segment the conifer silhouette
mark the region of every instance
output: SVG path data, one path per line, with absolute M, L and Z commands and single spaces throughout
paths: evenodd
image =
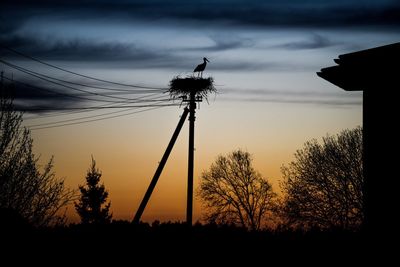
M 87 172 L 86 179 L 86 186 L 79 186 L 79 188 L 81 195 L 78 203 L 75 203 L 75 208 L 81 219 L 81 224 L 101 224 L 110 223 L 112 216 L 109 211 L 111 203 L 107 203 L 108 193 L 105 189 L 104 184 L 99 184 L 102 173 L 96 167 L 96 163 L 92 156 L 92 161 L 91 166 Z

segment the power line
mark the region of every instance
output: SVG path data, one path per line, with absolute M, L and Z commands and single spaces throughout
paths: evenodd
M 133 99 L 124 97 L 119 97 L 106 95 L 99 93 L 92 92 L 85 90 L 77 88 L 67 85 L 56 82 L 40 76 L 33 73 L 31 71 L 15 65 L 14 66 L 10 66 L 10 64 L 0 59 L 0 62 L 2 62 L 7 65 L 24 73 L 35 77 L 37 78 L 48 82 L 54 84 L 73 90 L 86 93 L 92 95 L 109 98 L 123 100 L 134 101 L 137 99 Z M 105 102 L 107 101 L 102 101 Z
M 142 90 L 131 90 L 116 88 L 112 88 L 94 85 L 90 85 L 79 82 L 70 81 L 51 76 L 22 67 L 1 59 L 0 62 L 12 68 L 34 77 L 55 85 L 60 86 L 86 94 L 93 95 L 98 97 L 111 98 L 126 101 L 109 101 L 102 99 L 95 99 L 83 97 L 82 94 L 70 94 L 62 93 L 52 90 L 32 85 L 5 77 L 6 80 L 28 87 L 38 90 L 46 91 L 58 95 L 86 100 L 100 102 L 109 102 L 110 104 L 100 106 L 84 107 L 45 107 L 25 108 L 24 111 L 32 112 L 37 111 L 73 111 L 71 112 L 64 112 L 64 114 L 52 114 L 47 117 L 54 116 L 64 116 L 77 113 L 92 112 L 105 109 L 125 109 L 107 113 L 56 121 L 26 126 L 33 130 L 46 129 L 86 123 L 121 117 L 169 106 L 179 106 L 179 104 L 162 104 L 159 102 L 168 101 L 172 99 L 158 99 L 164 96 L 162 95 L 155 97 L 157 94 L 167 92 L 168 88 L 155 87 L 145 86 L 115 82 L 85 75 L 56 66 L 20 52 L 0 44 L 2 48 L 10 51 L 18 55 L 55 69 L 75 75 L 88 79 L 104 83 L 133 88 L 144 89 Z M 70 86 L 71 85 L 115 92 L 101 93 L 93 92 Z M 128 95 L 131 94 L 147 94 L 138 98 L 117 97 L 116 94 Z M 141 109 L 146 109 L 112 116 L 112 114 L 122 113 L 134 109 Z M 133 105 L 144 102 L 149 102 L 149 104 L 143 105 Z M 158 91 L 157 93 L 147 93 Z
M 77 121 L 85 119 L 89 119 L 97 117 L 106 116 L 108 115 L 120 113 L 132 110 L 132 109 L 136 109 L 136 107 L 132 108 L 128 108 L 124 110 L 121 110 L 107 113 L 103 114 L 100 114 L 83 117 L 64 120 L 53 122 L 44 123 L 33 125 L 28 125 L 25 127 L 39 127 L 48 125 L 57 124 L 74 121 Z M 160 107 L 155 107 L 158 108 Z
M 79 96 L 67 94 L 62 93 L 58 92 L 52 90 L 39 87 L 22 82 L 3 76 L 4 79 L 10 81 L 10 82 L 20 84 L 24 86 L 29 87 L 36 90 L 44 91 L 49 92 L 53 94 L 63 96 L 80 99 L 85 100 L 93 101 L 97 101 L 99 100 L 87 98 Z
M 125 114 L 119 115 L 110 116 L 110 117 L 96 119 L 84 121 L 82 122 L 75 122 L 58 125 L 35 128 L 29 129 L 32 130 L 39 130 L 52 128 L 56 128 L 65 126 L 74 125 L 92 122 L 105 120 L 108 119 L 121 117 L 143 112 L 156 109 L 161 108 L 161 106 L 159 107 L 154 107 L 144 110 L 137 111 Z
M 160 89 L 164 90 L 169 88 L 152 87 L 144 86 L 129 84 L 119 83 L 97 78 L 86 75 L 80 74 L 54 65 L 43 61 L 28 55 L 22 53 L 6 46 L 0 44 L 0 48 L 1 46 L 2 48 L 10 51 L 21 56 L 32 60 L 47 66 L 66 72 L 75 75 L 89 79 L 98 81 L 102 82 L 121 86 L 137 88 L 146 89 Z
M 52 114 L 42 115 L 39 117 L 27 117 L 29 118 L 24 117 L 24 120 L 34 120 L 52 117 L 68 116 L 74 114 L 84 113 L 95 112 L 96 110 L 80 110 L 76 111 L 71 111 L 59 112 L 55 114 Z M 152 96 L 156 95 L 160 93 L 152 93 L 154 94 L 146 95 L 138 98 L 154 97 Z M 114 105 L 114 103 L 110 103 L 108 104 L 103 104 L 99 106 L 95 106 L 98 107 L 105 107 L 109 106 Z M 160 96 L 152 98 L 155 99 L 159 98 L 164 96 L 163 95 Z
M 67 97 L 75 98 L 90 101 L 100 102 L 115 103 L 128 103 L 126 104 L 134 103 L 149 102 L 153 102 L 170 101 L 170 99 L 150 100 L 152 99 L 146 100 L 141 100 L 137 98 L 135 99 L 128 99 L 128 98 L 124 101 L 117 101 L 101 99 L 95 99 L 84 97 L 79 95 L 67 94 L 48 89 L 32 85 L 3 76 L 3 78 L 11 82 L 20 84 L 24 86 L 32 88 L 36 90 L 46 91 L 51 93 L 54 94 Z
M 76 121 L 93 118 L 115 114 L 125 112 L 131 110 L 135 108 L 129 108 L 125 110 L 121 110 L 110 112 L 105 114 L 101 114 L 76 118 L 64 120 L 53 122 L 44 123 L 32 125 L 28 125 L 25 127 L 39 127 L 56 124 L 64 123 L 69 122 Z
M 23 70 L 28 71 L 37 75 L 39 75 L 47 78 L 66 83 L 80 86 L 88 88 L 100 89 L 103 90 L 112 91 L 116 91 L 122 94 L 125 92 L 128 93 L 136 93 L 140 94 L 142 93 L 146 93 L 149 91 L 160 91 L 164 92 L 168 89 L 167 88 L 163 89 L 148 89 L 140 91 L 141 90 L 124 89 L 116 88 L 112 88 L 99 86 L 91 85 L 75 82 L 68 81 L 63 79 L 56 78 L 48 75 L 36 72 L 22 67 L 9 62 L 3 59 L 0 59 L 0 62 L 5 63 L 3 64 L 7 65 L 12 68 L 19 68 Z
M 150 104 L 146 105 L 130 105 L 122 106 L 94 107 L 55 107 L 51 108 L 47 107 L 39 108 L 41 107 L 33 108 L 28 108 L 22 110 L 28 112 L 37 111 L 48 111 L 69 110 L 96 110 L 107 109 L 126 108 L 130 108 L 159 107 L 180 106 L 180 104 Z

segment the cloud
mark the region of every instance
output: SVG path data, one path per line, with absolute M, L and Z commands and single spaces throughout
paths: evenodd
M 282 103 L 313 104 L 335 106 L 341 107 L 354 106 L 362 106 L 362 92 L 344 92 L 340 91 L 334 92 L 309 91 L 301 90 L 293 90 L 261 89 L 227 89 L 223 88 L 219 89 L 220 95 L 219 100 L 226 101 L 260 102 L 275 103 Z
M 48 85 L 42 84 L 37 81 L 29 80 L 20 81 L 16 80 L 11 81 L 10 77 L 6 75 L 4 76 L 6 87 L 10 89 L 11 94 L 14 99 L 14 105 L 16 109 L 21 111 L 34 109 L 38 109 L 38 111 L 32 111 L 32 113 L 40 113 L 44 110 L 54 109 L 62 107 L 64 108 L 77 107 L 83 106 L 88 101 L 84 97 L 68 92 L 68 89 L 52 87 Z
M 268 61 L 264 62 L 260 61 L 261 62 L 255 62 L 251 60 L 224 60 L 220 61 L 210 61 L 210 67 L 207 67 L 208 70 L 213 71 L 238 71 L 243 72 L 250 71 L 248 72 L 261 71 L 270 71 L 279 72 L 292 71 L 303 70 L 307 69 L 307 66 L 299 66 L 293 63 L 283 62 Z
M 213 34 L 209 36 L 213 43 L 208 46 L 202 46 L 177 50 L 162 48 L 162 42 L 151 47 L 132 42 L 110 41 L 69 37 L 73 39 L 60 39 L 59 35 L 55 36 L 43 36 L 30 26 L 31 22 L 36 19 L 49 24 L 60 23 L 59 31 L 63 30 L 63 21 L 74 20 L 84 24 L 88 22 L 97 31 L 102 31 L 102 25 L 113 25 L 117 30 L 119 26 L 128 26 L 139 21 L 147 25 L 153 25 L 159 23 L 174 23 L 182 27 L 188 26 L 192 29 L 219 29 L 215 32 L 222 32 L 225 26 L 235 30 L 238 26 L 263 28 L 268 27 L 335 27 L 361 25 L 393 27 L 400 24 L 400 3 L 393 1 L 363 1 L 362 5 L 357 1 L 348 1 L 342 0 L 322 1 L 310 0 L 306 3 L 283 0 L 266 1 L 240 0 L 226 1 L 222 0 L 193 2 L 189 1 L 129 1 L 121 0 L 49 1 L 36 1 L 1 1 L 4 7 L 0 11 L 0 28 L 0 43 L 35 57 L 45 60 L 53 60 L 91 62 L 100 66 L 110 64 L 114 67 L 128 68 L 158 68 L 180 70 L 192 70 L 204 54 L 252 47 L 255 43 L 252 39 L 236 36 L 232 34 Z M 214 61 L 207 69 L 226 71 L 276 70 L 281 71 L 304 69 L 304 66 L 297 66 L 289 63 L 267 62 L 254 62 L 250 60 L 242 59 L 220 62 Z M 315 34 L 310 39 L 280 44 L 274 47 L 292 50 L 324 48 L 338 44 L 323 36 Z M 1 49 L 0 56 L 6 53 Z M 109 33 L 105 30 L 104 35 Z M 63 38 L 68 38 L 66 34 Z
M 132 43 L 122 43 L 117 41 L 111 42 L 102 42 L 92 39 L 81 39 L 75 38 L 72 40 L 59 40 L 55 39 L 50 41 L 40 35 L 32 36 L 27 35 L 23 36 L 15 35 L 0 36 L 0 44 L 6 47 L 9 47 L 23 54 L 46 61 L 53 60 L 62 61 L 92 63 L 96 64 L 96 67 L 109 67 L 109 66 L 134 69 L 157 68 L 191 69 L 193 66 L 188 63 L 193 62 L 197 62 L 195 58 L 192 60 L 185 58 L 170 51 L 156 50 L 154 48 L 140 47 Z M 0 47 L 0 58 L 16 60 L 24 60 L 22 56 L 7 50 Z
M 275 48 L 281 48 L 291 50 L 296 50 L 317 49 L 329 47 L 339 44 L 336 42 L 334 42 L 327 38 L 317 34 L 313 34 L 310 39 L 306 40 L 289 42 L 289 43 L 280 44 L 272 47 Z
M 57 89 L 58 93 L 52 93 L 53 88 L 45 87 L 40 87 L 46 90 L 35 90 L 34 87 L 28 86 L 14 82 L 12 87 L 12 91 L 14 99 L 14 105 L 16 110 L 24 111 L 27 110 L 38 110 L 36 111 L 31 111 L 31 113 L 40 113 L 46 110 L 57 109 L 55 108 L 63 107 L 67 108 L 72 107 L 78 107 L 82 106 L 85 101 L 81 99 L 79 99 L 72 97 L 68 97 L 68 93 Z
M 346 92 L 338 90 L 334 92 L 322 91 L 300 90 L 276 89 L 270 89 L 266 88 L 258 89 L 252 89 L 226 88 L 222 88 L 220 93 L 232 95 L 237 95 L 241 97 L 246 96 L 263 96 L 296 97 L 308 97 L 306 98 L 315 97 L 334 97 L 338 98 L 342 97 L 349 98 L 359 98 L 363 94 L 360 92 Z
M 213 44 L 208 46 L 202 47 L 196 47 L 183 49 L 187 51 L 210 52 L 216 52 L 230 50 L 235 49 L 252 47 L 254 45 L 254 41 L 249 38 L 240 38 L 236 36 L 227 35 L 221 34 L 217 35 L 214 35 L 210 36 L 211 41 L 212 39 Z
M 338 107 L 344 107 L 361 106 L 362 104 L 362 100 L 358 100 L 334 99 L 299 99 L 277 98 L 268 98 L 264 99 L 256 98 L 248 98 L 242 99 L 236 98 L 232 98 L 226 97 L 228 98 L 221 98 L 218 100 L 227 101 L 231 101 L 250 102 L 275 103 L 298 104 L 303 104 L 324 105 Z
M 77 38 L 70 40 L 56 40 L 58 39 L 49 40 L 41 36 L 28 36 L 11 35 L 7 36 L 0 36 L 0 41 L 2 45 L 13 48 L 35 57 L 39 57 L 43 59 L 73 61 L 135 61 L 150 60 L 154 58 L 159 58 L 163 56 L 161 53 L 147 49 L 138 47 L 131 43 L 127 44 L 116 42 L 103 42 L 87 39 L 86 40 Z M 12 52 L 9 56 L 15 56 Z
M 13 35 L 0 37 L 1 44 L 28 55 L 45 61 L 52 60 L 78 62 L 83 62 L 90 65 L 92 63 L 99 67 L 99 61 L 103 67 L 114 67 L 136 69 L 155 69 L 159 68 L 177 70 L 192 70 L 203 56 L 198 56 L 194 53 L 187 55 L 183 55 L 180 50 L 166 50 L 160 49 L 156 50 L 150 47 L 140 47 L 132 43 L 108 42 L 101 42 L 94 40 L 85 39 L 61 40 L 46 41 L 46 39 L 40 36 L 22 36 Z M 221 71 L 258 71 L 262 70 L 277 71 L 297 70 L 301 67 L 285 62 L 255 62 L 251 60 L 241 59 L 234 59 L 214 60 L 210 57 L 211 62 L 206 70 Z M 219 50 L 249 46 L 250 41 L 243 39 L 233 39 L 225 41 L 221 38 L 215 37 L 215 47 L 204 49 L 208 52 Z M 19 60 L 23 59 L 21 56 L 3 49 L 0 58 L 6 59 Z M 193 52 L 204 53 L 203 48 L 195 48 Z
M 193 23 L 199 27 L 225 25 L 230 25 L 236 28 L 238 24 L 244 26 L 291 27 L 337 27 L 360 26 L 375 26 L 379 25 L 393 27 L 400 25 L 400 3 L 396 1 L 383 0 L 377 1 L 350 1 L 340 0 L 320 1 L 316 0 L 300 1 L 280 1 L 276 0 L 270 1 L 243 0 L 229 1 L 224 0 L 200 1 L 175 0 L 165 1 L 127 1 L 123 0 L 105 1 L 68 1 L 64 0 L 56 1 L 21 1 L 15 0 L 11 1 L 3 0 L 4 11 L 0 11 L 0 21 L 6 24 L 5 28 L 11 26 L 15 27 L 35 16 L 52 16 L 61 15 L 65 18 L 78 18 L 121 21 L 130 22 L 138 20 L 152 22 L 159 20 L 179 21 L 182 25 Z

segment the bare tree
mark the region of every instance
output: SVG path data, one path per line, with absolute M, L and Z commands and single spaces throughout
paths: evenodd
M 13 210 L 34 225 L 38 226 L 49 225 L 60 221 L 64 218 L 58 214 L 61 208 L 66 206 L 74 197 L 74 191 L 66 188 L 63 179 L 58 179 L 52 170 L 53 166 L 53 158 L 45 165 L 43 171 L 39 170 L 38 158 L 33 154 L 32 147 L 33 140 L 28 129 L 22 127 L 22 113 L 14 109 L 12 98 L 8 97 L 5 85 L 1 84 L 0 99 L 0 209 Z
M 252 230 L 259 230 L 265 222 L 267 215 L 271 209 L 275 195 L 270 184 L 252 167 L 252 156 L 247 152 L 237 150 L 225 156 L 218 156 L 215 162 L 211 166 L 209 170 L 202 173 L 200 187 L 198 191 L 198 195 L 203 201 L 206 211 L 205 219 L 209 222 L 237 224 Z
M 311 227 L 328 228 L 357 229 L 363 221 L 363 195 L 362 191 L 363 183 L 362 142 L 362 127 L 351 130 L 345 130 L 336 136 L 328 136 L 323 139 L 323 143 L 319 144 L 315 139 L 304 144 L 304 148 L 295 152 L 295 160 L 288 165 L 281 167 L 284 179 L 281 185 L 284 193 L 282 208 L 283 217 L 290 226 L 295 227 L 307 228 Z

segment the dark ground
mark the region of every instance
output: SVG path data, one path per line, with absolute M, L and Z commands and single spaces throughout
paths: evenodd
M 224 266 L 234 264 L 247 266 L 254 264 L 265 266 L 275 263 L 316 264 L 320 266 L 331 265 L 343 265 L 369 263 L 383 265 L 387 262 L 391 262 L 392 251 L 396 247 L 388 244 L 380 243 L 365 233 L 359 232 L 331 231 L 327 232 L 311 231 L 306 233 L 289 231 L 277 233 L 268 231 L 256 232 L 249 232 L 237 227 L 196 224 L 190 228 L 181 223 L 160 223 L 134 225 L 124 221 L 118 221 L 108 225 L 97 226 L 71 225 L 67 227 L 47 228 L 38 229 L 26 225 L 2 229 L 2 254 L 12 262 L 11 266 L 15 266 L 25 262 L 49 265 L 61 263 L 80 264 L 121 266 L 126 264 L 132 266 L 160 263 L 170 266 L 188 264 L 197 266 L 222 264 Z

